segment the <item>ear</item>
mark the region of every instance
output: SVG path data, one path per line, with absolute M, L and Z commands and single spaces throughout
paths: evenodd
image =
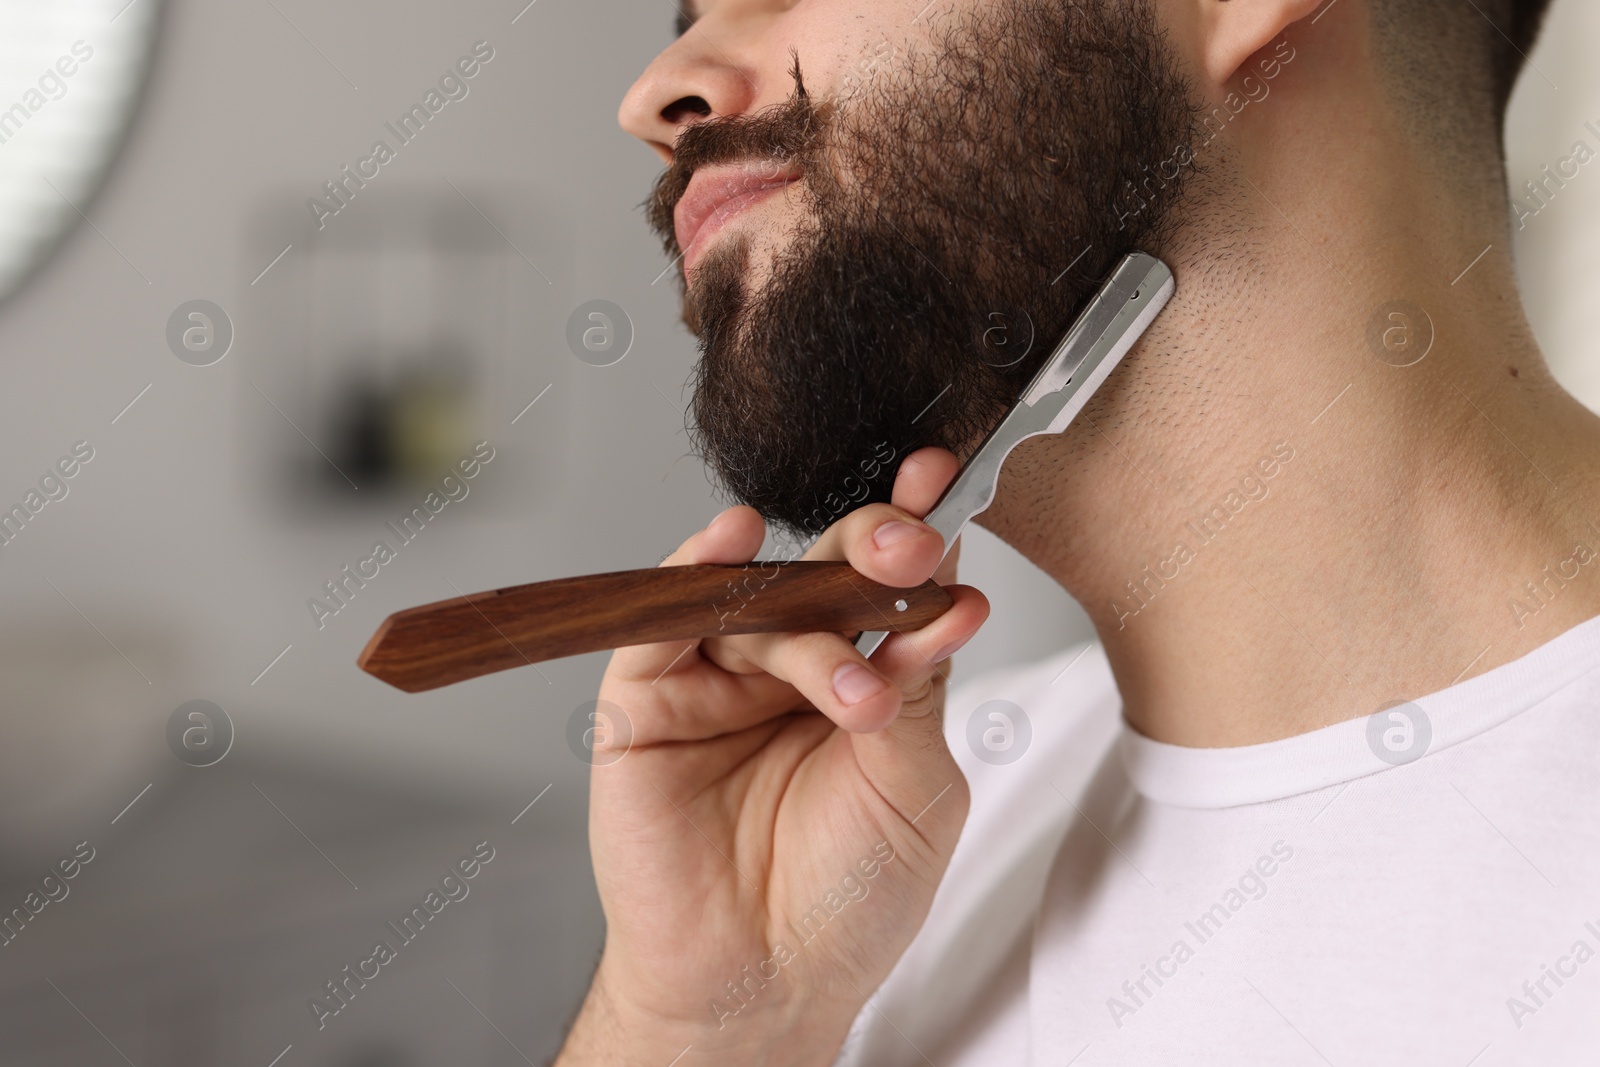
M 1200 0 L 1201 68 L 1213 86 L 1223 86 L 1252 55 L 1270 43 L 1292 24 L 1311 15 L 1324 4 L 1324 0 Z

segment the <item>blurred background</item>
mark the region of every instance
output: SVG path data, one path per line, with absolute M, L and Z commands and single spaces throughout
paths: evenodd
M 685 385 L 694 357 L 666 264 L 639 211 L 658 161 L 614 124 L 622 93 L 669 37 L 674 11 L 656 0 L 587 5 L 491 0 L 464 3 L 144 0 L 0 1 L 0 509 L 0 894 L 0 916 L 26 911 L 0 938 L 0 1059 L 7 1064 L 493 1065 L 543 1062 L 555 1049 L 596 962 L 603 927 L 586 856 L 586 764 L 566 743 L 567 720 L 593 697 L 605 655 L 572 658 L 411 697 L 365 676 L 353 663 L 372 631 L 393 610 L 466 592 L 575 574 L 653 565 L 722 507 L 684 435 Z M 1529 207 L 1515 249 L 1534 326 L 1558 375 L 1592 407 L 1600 403 L 1593 317 L 1600 281 L 1600 180 L 1590 165 L 1533 201 L 1522 185 L 1600 138 L 1600 72 L 1581 51 L 1600 34 L 1600 9 L 1558 0 L 1508 123 L 1512 189 Z M 963 579 L 988 591 L 995 614 L 958 662 L 957 677 L 1039 657 L 1090 634 L 1080 611 L 1060 590 L 981 529 L 964 546 Z M 307 1003 L 353 967 L 480 841 L 494 852 L 451 903 L 321 1029 Z M 460 461 L 476 459 L 474 477 L 441 482 Z M 76 853 L 74 878 L 42 880 Z M 376 541 L 394 550 L 371 577 Z

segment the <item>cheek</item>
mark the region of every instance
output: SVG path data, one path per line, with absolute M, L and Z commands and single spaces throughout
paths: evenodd
M 798 53 L 806 89 L 819 98 L 844 99 L 862 90 L 877 77 L 931 40 L 931 35 L 954 14 L 974 8 L 976 0 L 878 0 L 797 0 L 783 16 L 777 57 L 782 71 L 787 72 L 792 64 L 790 49 Z

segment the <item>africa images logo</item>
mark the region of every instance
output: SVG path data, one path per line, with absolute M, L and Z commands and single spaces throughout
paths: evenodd
M 1386 706 L 1369 717 L 1366 730 L 1368 746 L 1375 756 L 1386 763 L 1397 766 L 1415 761 L 1427 752 L 1432 739 L 1431 721 L 1421 707 L 1412 702 L 1398 702 Z
M 995 766 L 1008 765 L 1021 759 L 1030 746 L 1032 736 L 1031 721 L 1026 713 L 1019 705 L 1002 698 L 981 703 L 969 716 L 965 733 L 969 748 L 980 761 Z

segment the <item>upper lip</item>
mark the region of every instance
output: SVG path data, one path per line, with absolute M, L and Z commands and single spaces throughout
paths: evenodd
M 790 167 L 776 168 L 769 162 L 709 167 L 696 171 L 674 210 L 675 235 L 679 248 L 685 255 L 704 226 L 732 201 L 748 194 L 764 192 L 790 184 L 801 177 L 800 170 Z

